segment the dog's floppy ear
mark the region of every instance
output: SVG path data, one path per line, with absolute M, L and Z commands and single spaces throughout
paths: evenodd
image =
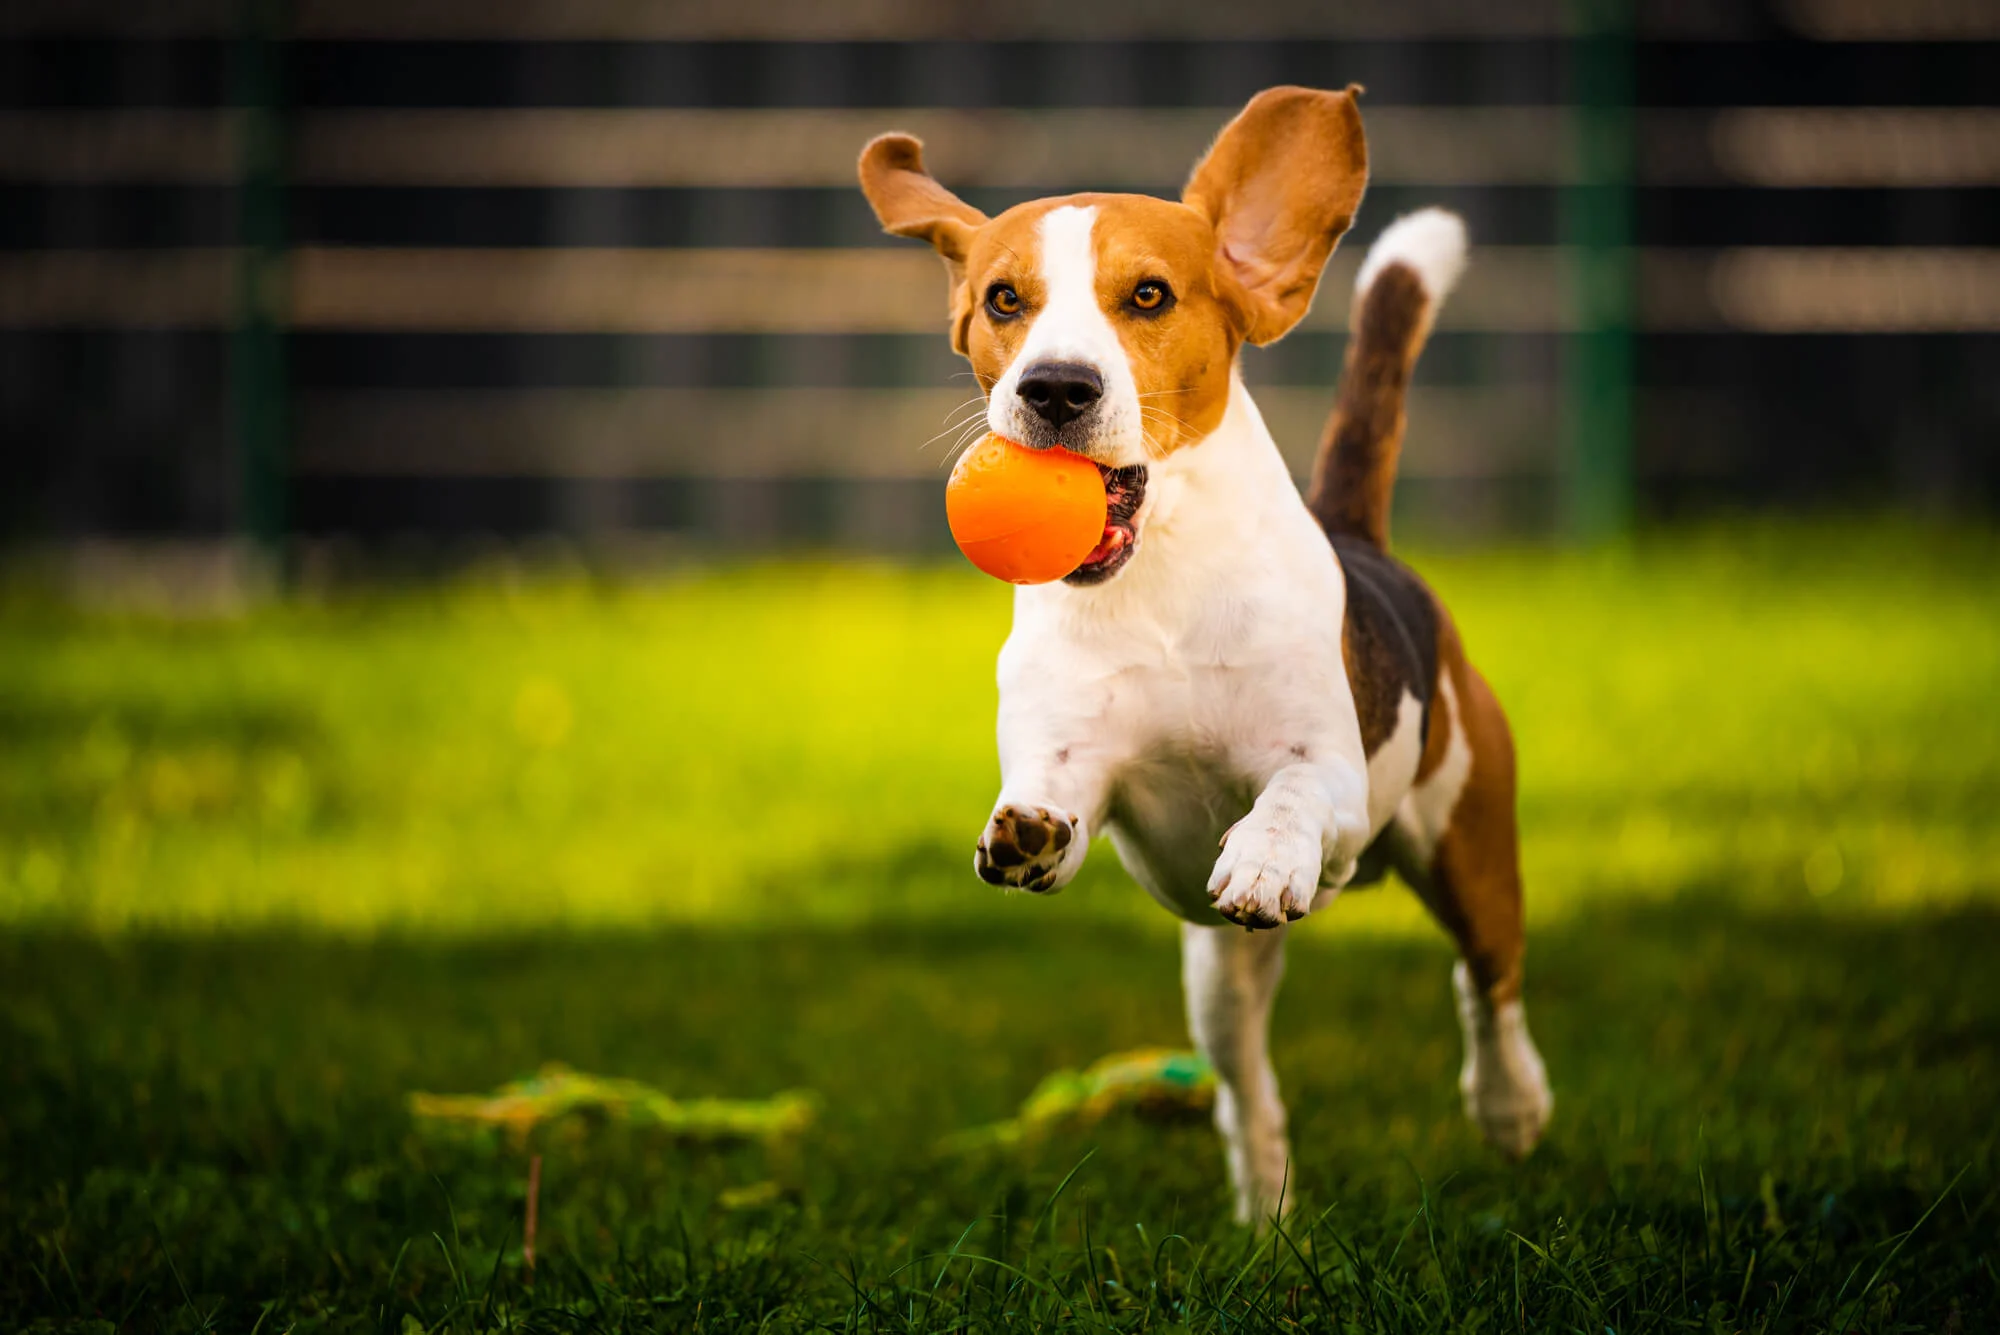
M 1356 99 L 1361 87 L 1352 85 L 1342 93 L 1282 86 L 1259 93 L 1223 131 L 1192 175 L 1182 201 L 1206 216 L 1217 230 L 1217 264 L 1225 281 L 1241 289 L 1246 338 L 1255 345 L 1271 342 L 1290 330 L 1307 312 L 1323 268 L 1358 208 L 1367 180 L 1366 142 Z
M 865 146 L 858 162 L 860 187 L 887 233 L 927 240 L 945 261 L 951 286 L 953 347 L 963 355 L 971 303 L 964 293 L 965 260 L 975 232 L 987 222 L 986 216 L 945 189 L 923 167 L 921 143 L 911 135 L 890 133 L 878 136 Z

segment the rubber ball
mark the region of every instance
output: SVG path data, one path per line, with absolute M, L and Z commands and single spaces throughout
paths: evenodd
M 1102 474 L 1094 462 L 1062 449 L 1032 449 L 990 433 L 962 456 L 950 476 L 946 493 L 947 520 L 958 547 L 975 566 L 994 577 L 1016 584 L 1038 584 L 1062 579 L 1078 568 L 1102 539 L 1108 506 Z

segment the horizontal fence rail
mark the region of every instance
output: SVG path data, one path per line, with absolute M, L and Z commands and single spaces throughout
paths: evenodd
M 1561 35 L 1574 29 L 1578 8 L 1561 0 L 1265 0 L 1258 4 L 1217 5 L 1211 0 L 1152 0 L 1144 5 L 1079 4 L 1069 0 L 1017 0 L 1001 8 L 976 0 L 738 0 L 516 0 L 296 0 L 294 30 L 300 37 L 357 39 L 662 40 L 740 39 L 899 40 L 1000 37 L 1233 39 L 1305 37 L 1508 38 Z M 1879 42 L 2000 39 L 2000 11 L 1986 0 L 1784 0 L 1773 8 L 1792 32 L 1818 40 Z M 138 33 L 173 36 L 233 33 L 241 13 L 237 0 L 13 0 L 0 11 L 0 33 Z M 1721 2 L 1645 5 L 1640 28 L 1646 35 L 1751 40 L 1770 35 L 1750 5 Z
M 943 334 L 947 283 L 939 261 L 917 246 L 899 250 L 391 249 L 305 247 L 291 253 L 280 309 L 284 324 L 303 330 L 644 334 L 731 333 Z M 1649 249 L 1638 251 L 1641 328 L 1660 331 L 1747 330 L 1762 332 L 2000 332 L 2000 248 L 1754 248 L 1710 252 Z M 235 251 L 225 249 L 156 252 L 52 251 L 0 253 L 0 327 L 221 327 L 233 319 L 239 268 Z M 1541 247 L 1475 248 L 1472 266 L 1438 318 L 1441 330 L 1507 333 L 1560 332 L 1575 318 L 1560 250 Z M 1360 246 L 1339 251 L 1303 330 L 1342 330 Z
M 1161 189 L 1182 181 L 1236 107 L 1136 110 L 565 108 L 311 112 L 299 118 L 291 177 L 303 184 L 576 187 L 854 187 L 858 151 L 871 137 L 893 129 L 924 138 L 931 172 L 960 186 Z M 0 174 L 15 179 L 226 181 L 236 168 L 236 132 L 230 112 L 145 111 L 106 113 L 0 113 Z M 1430 184 L 1553 183 L 1567 178 L 1566 116 L 1561 108 L 1458 109 L 1371 107 L 1369 133 L 1378 181 Z
M 299 117 L 290 154 L 289 178 L 301 185 L 580 188 L 700 187 L 852 188 L 858 148 L 874 135 L 894 128 L 923 138 L 932 174 L 961 188 L 1172 190 L 1235 108 L 1183 109 L 893 109 L 531 108 L 306 112 Z M 1640 115 L 1638 168 L 1641 181 L 1680 185 L 1728 184 L 1781 188 L 1926 188 L 2000 186 L 2000 108 L 1738 108 L 1714 112 L 1654 111 Z M 224 184 L 233 181 L 240 155 L 240 116 L 228 110 L 147 109 L 114 111 L 0 111 L 0 179 L 27 182 Z M 1576 179 L 1573 119 L 1563 107 L 1441 108 L 1370 106 L 1367 117 L 1373 183 L 1412 186 L 1557 185 Z
M 307 473 L 385 476 L 712 477 L 834 476 L 944 480 L 957 446 L 984 429 L 981 401 L 953 390 L 870 390 L 786 387 L 754 390 L 620 389 L 321 393 L 305 402 L 296 466 Z M 1527 388 L 1427 387 L 1411 404 L 1406 473 L 1440 479 L 1484 479 L 1549 471 L 1554 394 Z M 1266 386 L 1253 393 L 1292 470 L 1304 475 L 1333 399 L 1332 390 Z
M 294 32 L 301 37 L 328 39 L 464 39 L 646 41 L 723 39 L 860 40 L 967 39 L 1046 36 L 1066 39 L 1360 37 L 1512 37 L 1558 34 L 1567 28 L 1565 0 L 1517 0 L 1500 6 L 1479 0 L 1268 0 L 1256 5 L 1217 6 L 1210 0 L 1151 0 L 1142 6 L 1077 4 L 1067 0 L 1018 0 L 999 8 L 978 0 L 731 0 L 519 0 L 500 5 L 483 0 L 295 0 Z M 161 34 L 230 33 L 238 20 L 238 5 L 225 0 L 12 0 L 0 30 L 35 31 L 145 30 Z

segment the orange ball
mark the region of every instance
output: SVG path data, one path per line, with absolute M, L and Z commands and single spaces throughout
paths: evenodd
M 1101 541 L 1108 510 L 1103 478 L 1095 463 L 1064 449 L 1036 450 L 989 434 L 961 457 L 949 480 L 946 493 L 947 520 L 956 543 L 973 564 L 990 575 L 1019 585 L 1056 581 L 1072 573 Z

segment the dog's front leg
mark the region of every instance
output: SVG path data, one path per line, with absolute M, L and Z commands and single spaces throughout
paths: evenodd
M 1277 769 L 1248 812 L 1226 835 L 1206 891 L 1221 916 L 1248 928 L 1270 928 L 1306 915 L 1322 885 L 1336 888 L 1349 880 L 1369 834 L 1367 770 L 1337 756 L 1323 761 L 1300 761 Z
M 1104 804 L 1109 768 L 1104 757 L 1082 741 L 1062 740 L 1042 729 L 1018 729 L 1001 744 L 1003 786 L 975 852 L 975 872 L 988 883 L 1035 893 L 1053 893 L 1068 883 L 1082 866 L 1093 829 Z

